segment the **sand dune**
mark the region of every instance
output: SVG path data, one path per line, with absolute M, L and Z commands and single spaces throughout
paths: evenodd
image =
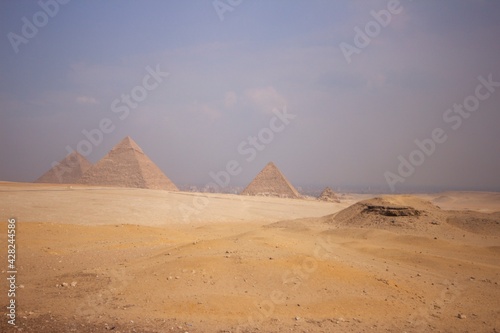
M 448 210 L 470 210 L 484 212 L 488 213 L 493 212 L 500 212 L 500 193 L 494 192 L 447 192 L 433 195 L 420 195 L 420 197 L 429 200 L 443 209 Z
M 312 200 L 296 200 L 283 198 L 242 196 L 238 195 L 210 193 L 172 192 L 157 190 L 104 187 L 76 185 L 0 183 L 0 197 L 5 206 L 3 213 L 7 216 L 16 216 L 22 221 L 73 223 L 94 225 L 109 224 L 133 224 L 155 226 L 173 223 L 209 223 L 232 222 L 272 222 L 283 219 L 302 217 L 318 217 L 338 211 L 353 203 L 357 199 L 350 199 L 340 203 L 329 203 Z M 30 209 L 25 209 L 28 202 Z
M 19 282 L 23 287 L 18 290 L 18 325 L 25 332 L 278 332 L 286 331 L 301 332 L 493 332 L 500 329 L 500 287 L 500 237 L 499 214 L 442 210 L 420 196 L 389 196 L 358 201 L 367 197 L 353 196 L 349 202 L 331 203 L 306 200 L 191 193 L 52 185 L 3 183 L 0 187 L 3 217 L 16 216 L 20 222 L 18 226 Z M 193 203 L 193 198 L 208 198 L 209 203 L 201 213 L 186 222 L 176 206 Z M 0 327 L 1 332 L 16 332 L 2 320 Z M 7 233 L 6 221 L 0 222 L 1 238 Z M 1 294 L 1 304 L 5 305 L 7 295 Z M 494 199 L 483 207 L 495 207 Z M 0 260 L 7 261 L 3 250 Z M 6 288 L 5 279 L 0 286 Z

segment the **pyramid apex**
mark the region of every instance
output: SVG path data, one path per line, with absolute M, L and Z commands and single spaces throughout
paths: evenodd
M 280 173 L 279 169 L 273 161 L 271 161 L 266 164 L 266 166 L 261 170 L 271 169 L 275 169 L 279 171 Z
M 131 143 L 136 144 L 134 140 L 129 136 L 124 137 L 121 141 L 121 142 L 125 143 L 129 143 L 129 144 Z
M 132 149 L 137 151 L 141 153 L 144 153 L 140 147 L 130 136 L 126 136 L 125 138 L 121 140 L 118 144 L 113 147 L 112 150 L 125 149 Z
M 64 158 L 69 160 L 74 159 L 83 160 L 87 161 L 85 157 L 76 150 L 73 151 Z

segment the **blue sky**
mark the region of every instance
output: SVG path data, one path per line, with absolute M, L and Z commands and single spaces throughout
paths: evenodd
M 219 0 L 228 10 L 219 15 L 212 1 L 70 1 L 64 4 L 50 0 L 34 1 L 4 1 L 0 3 L 0 31 L 2 37 L 0 51 L 0 180 L 33 181 L 67 154 L 67 146 L 74 148 L 87 137 L 81 132 L 98 128 L 101 119 L 110 119 L 115 127 L 111 133 L 103 133 L 102 141 L 92 147 L 86 157 L 94 163 L 125 136 L 130 135 L 176 184 L 204 184 L 212 180 L 208 173 L 223 170 L 230 159 L 239 162 L 242 172 L 231 178 L 231 185 L 245 185 L 269 161 L 273 160 L 295 185 L 341 186 L 354 185 L 388 188 L 387 173 L 398 176 L 395 187 L 402 191 L 416 186 L 461 189 L 500 190 L 500 87 L 493 92 L 454 129 L 457 113 L 444 119 L 446 111 L 475 93 L 479 75 L 500 83 L 500 2 L 484 0 L 401 1 L 385 27 L 376 22 L 371 12 L 387 11 L 392 1 L 237 1 Z M 142 84 L 148 67 L 170 73 L 123 120 L 113 111 L 112 102 Z M 250 147 L 249 136 L 265 135 L 275 110 L 297 116 L 281 131 L 275 133 L 251 161 L 237 150 L 239 146 Z M 397 173 L 401 157 L 408 160 L 414 151 L 420 149 L 415 142 L 431 138 L 434 128 L 441 128 L 448 139 L 420 161 L 418 152 L 413 154 L 417 164 L 409 175 Z M 356 27 L 364 31 L 370 26 L 379 28 L 366 46 L 346 59 L 340 46 L 348 44 L 355 47 Z M 23 38 L 23 24 L 42 19 L 37 33 L 15 47 L 11 41 L 13 34 Z M 53 17 L 46 15 L 40 3 L 49 8 L 59 7 Z

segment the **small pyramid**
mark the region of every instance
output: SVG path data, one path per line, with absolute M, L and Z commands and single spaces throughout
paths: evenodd
M 135 142 L 128 136 L 119 143 L 108 152 L 108 154 L 86 172 L 80 180 L 79 183 L 90 185 L 112 186 L 137 188 L 158 189 L 173 191 L 178 191 L 177 187 L 149 158 Z
M 301 196 L 298 192 L 275 165 L 273 162 L 269 162 L 252 181 L 241 193 L 242 195 L 269 196 L 293 198 L 300 198 Z
M 38 183 L 52 183 L 73 184 L 77 182 L 83 175 L 92 165 L 87 159 L 77 152 L 73 151 L 72 153 L 67 155 L 66 157 L 56 164 L 54 164 L 52 168 L 45 173 L 34 182 Z
M 332 202 L 340 202 L 339 198 L 338 197 L 332 189 L 328 187 L 326 187 L 318 198 L 318 200 Z

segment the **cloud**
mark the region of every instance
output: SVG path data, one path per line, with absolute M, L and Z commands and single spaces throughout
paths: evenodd
M 100 104 L 98 100 L 97 100 L 93 97 L 83 96 L 79 96 L 76 98 L 76 102 L 79 104 L 88 104 L 93 105 Z
M 245 91 L 245 96 L 262 112 L 267 113 L 271 112 L 275 108 L 280 108 L 287 104 L 286 100 L 283 96 L 278 93 L 274 87 L 270 86 L 266 87 L 249 89 Z
M 386 76 L 380 73 L 375 74 L 367 78 L 367 83 L 366 81 L 367 87 L 368 89 L 373 90 L 384 87 L 386 85 L 387 79 L 386 81 Z
M 200 103 L 197 101 L 186 106 L 186 111 L 190 114 L 194 115 L 196 120 L 204 123 L 209 124 L 222 116 L 222 114 L 220 110 L 205 103 Z
M 227 92 L 226 92 L 224 100 L 224 105 L 227 109 L 231 109 L 232 108 L 237 104 L 238 98 L 235 92 L 233 91 L 229 91 Z
M 213 121 L 221 116 L 221 112 L 218 110 L 205 104 L 198 106 L 199 113 L 203 116 Z

